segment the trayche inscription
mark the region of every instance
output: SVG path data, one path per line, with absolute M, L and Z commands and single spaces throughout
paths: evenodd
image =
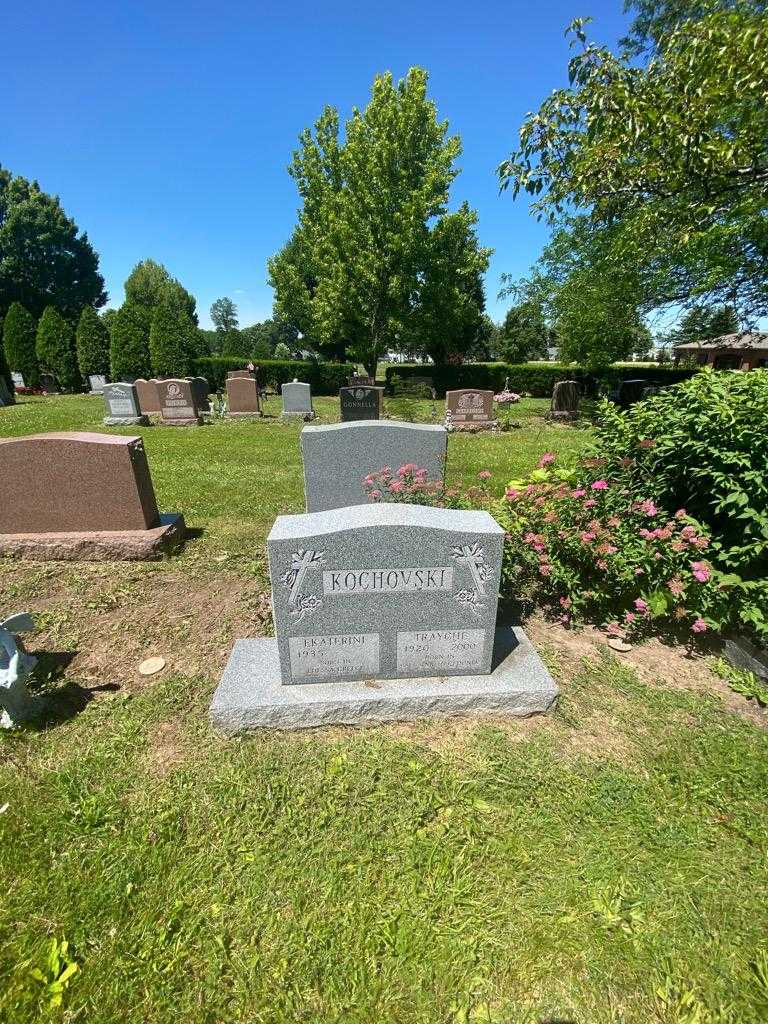
M 380 637 L 378 633 L 350 634 L 302 636 L 289 638 L 291 672 L 294 678 L 305 678 L 335 676 L 341 678 L 350 676 L 367 677 L 376 675 L 380 668 Z
M 425 630 L 413 632 L 397 632 L 397 672 L 404 674 L 417 671 L 423 672 L 424 668 L 433 668 L 436 675 L 447 670 L 478 670 L 482 667 L 486 633 L 482 628 L 473 630 Z

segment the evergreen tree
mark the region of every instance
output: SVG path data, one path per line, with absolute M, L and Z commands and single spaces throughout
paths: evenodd
M 4 344 L 2 340 L 2 336 L 0 336 L 0 379 L 4 380 L 11 396 L 14 394 L 14 389 L 11 376 L 4 349 Z
M 127 301 L 117 312 L 112 322 L 110 338 L 110 356 L 111 376 L 114 381 L 120 381 L 129 378 L 147 378 L 151 375 L 148 336 L 144 311 Z
M 109 374 L 109 336 L 106 326 L 92 306 L 86 306 L 82 311 L 76 332 L 76 343 L 77 359 L 80 372 L 85 380 L 90 374 Z
M 36 342 L 36 352 L 40 368 L 54 375 L 63 391 L 75 391 L 80 389 L 82 382 L 78 369 L 74 343 L 74 334 L 70 323 L 52 306 L 46 306 L 38 324 Z
M 177 279 L 173 278 L 164 266 L 150 259 L 138 263 L 124 283 L 126 301 L 144 313 L 147 332 L 150 328 L 153 315 L 157 307 L 166 301 L 182 308 L 197 326 L 196 300 L 181 284 Z
M 279 342 L 275 347 L 274 354 L 274 358 L 278 360 L 289 360 L 293 358 L 290 350 L 284 342 Z
M 26 387 L 35 388 L 39 386 L 39 366 L 36 354 L 36 325 L 33 317 L 21 303 L 15 301 L 9 308 L 4 320 L 3 343 L 10 370 L 21 373 Z
M 28 180 L 0 167 L 0 316 L 4 316 L 13 302 L 20 302 L 36 317 L 40 316 L 45 306 L 52 304 L 68 317 L 76 317 L 84 305 L 102 306 L 106 300 L 103 279 L 98 270 L 98 257 L 87 237 L 61 207 L 58 197 L 49 195 L 42 191 L 37 182 Z
M 193 334 L 196 328 L 187 312 L 175 302 L 163 302 L 155 309 L 150 330 L 149 347 L 152 370 L 156 376 L 171 376 L 182 377 L 190 374 L 193 354 Z

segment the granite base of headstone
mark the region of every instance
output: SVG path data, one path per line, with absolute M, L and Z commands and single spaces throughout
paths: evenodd
M 163 426 L 199 426 L 204 423 L 200 402 L 200 388 L 188 379 L 171 379 L 157 380 L 156 385 L 160 406 L 160 414 Z
M 340 418 L 342 422 L 347 422 L 361 420 L 380 420 L 382 411 L 384 388 L 369 386 L 353 386 L 339 389 L 340 411 Z
M 394 474 L 405 464 L 413 464 L 427 471 L 427 480 L 432 482 L 444 480 L 447 445 L 447 432 L 443 426 L 390 421 L 360 421 L 356 422 L 305 427 L 301 433 L 301 443 L 307 513 L 370 503 L 363 485 L 364 478 L 389 466 Z
M 283 405 L 282 418 L 293 418 L 298 417 L 306 421 L 310 421 L 316 417 L 312 402 L 311 387 L 309 383 L 299 382 L 296 378 L 291 382 L 287 382 L 282 385 L 281 390 Z
M 297 728 L 342 724 L 352 725 L 469 713 L 527 715 L 548 710 L 558 696 L 557 686 L 520 628 L 496 626 L 504 531 L 487 512 L 447 510 L 404 504 L 377 504 L 319 513 L 278 517 L 267 541 L 276 638 L 237 641 L 210 708 L 214 725 L 230 734 L 257 728 Z
M 140 437 L 90 433 L 53 433 L 0 439 L 0 478 L 13 486 L 14 501 L 0 503 L 0 556 L 48 560 L 137 560 L 158 558 L 177 547 L 184 539 L 185 525 L 181 514 L 159 514 L 143 442 Z
M 494 392 L 490 390 L 461 389 L 446 392 L 446 413 L 449 419 L 453 430 L 471 432 L 496 429 L 498 425 L 493 413 L 494 407 Z
M 550 410 L 546 419 L 570 421 L 578 419 L 581 388 L 578 382 L 573 380 L 557 382 L 553 389 Z
M 119 382 L 121 383 L 105 384 L 102 391 L 107 413 L 103 421 L 106 426 L 149 426 L 149 418 L 141 412 L 136 385 Z

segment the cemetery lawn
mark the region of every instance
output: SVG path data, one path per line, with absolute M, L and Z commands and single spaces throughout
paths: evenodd
M 153 564 L 0 562 L 0 613 L 39 611 L 40 628 L 28 645 L 40 658 L 53 713 L 47 729 L 0 734 L 0 1020 L 230 1024 L 288 1022 L 445 1024 L 757 1024 L 768 1017 L 768 736 L 763 716 L 711 674 L 709 661 L 654 642 L 617 660 L 596 631 L 570 632 L 534 617 L 527 627 L 563 690 L 554 714 L 524 721 L 462 720 L 223 739 L 207 726 L 207 706 L 234 637 L 265 633 L 263 540 L 276 514 L 303 510 L 297 425 L 269 421 L 192 429 L 143 429 L 160 508 L 182 511 L 197 535 L 179 557 Z M 589 439 L 589 427 L 550 426 L 540 418 L 547 403 L 528 400 L 515 410 L 524 427 L 507 435 L 450 438 L 449 472 L 454 481 L 489 468 L 497 494 L 509 478 L 531 469 L 545 450 L 578 452 Z M 1 413 L 2 434 L 102 429 L 100 399 L 33 399 Z M 154 653 L 168 658 L 168 669 L 149 680 L 136 674 L 138 662 Z M 315 405 L 328 422 L 338 403 L 322 398 Z M 430 402 L 415 411 L 428 421 Z

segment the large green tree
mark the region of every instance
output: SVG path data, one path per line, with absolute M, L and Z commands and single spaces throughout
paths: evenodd
M 554 332 L 547 323 L 541 305 L 531 300 L 523 300 L 509 309 L 496 338 L 496 343 L 503 361 L 510 363 L 522 363 L 534 359 L 543 359 L 547 357 L 549 344 L 554 344 L 555 336 Z
M 85 305 L 102 306 L 106 300 L 103 277 L 98 273 L 98 257 L 87 237 L 64 212 L 58 198 L 42 191 L 37 183 L 12 174 L 0 165 L 0 317 L 4 317 L 13 302 L 20 302 L 37 319 L 47 305 L 53 305 L 66 316 L 75 317 Z
M 623 271 L 631 274 L 641 310 L 678 304 L 733 304 L 743 322 L 751 324 L 768 312 L 768 34 L 765 16 L 752 4 L 722 10 L 722 4 L 698 18 L 680 21 L 663 33 L 647 61 L 639 63 L 626 54 L 617 55 L 588 41 L 581 21 L 574 22 L 573 33 L 578 52 L 570 62 L 570 87 L 554 91 L 522 125 L 518 149 L 499 167 L 503 186 L 532 195 L 534 212 L 557 225 L 580 213 L 589 231 L 604 233 L 617 281 Z
M 458 172 L 455 164 L 461 149 L 459 137 L 448 135 L 448 123 L 438 121 L 435 105 L 427 96 L 427 73 L 415 67 L 397 84 L 389 73 L 375 78 L 370 102 L 364 111 L 355 109 L 345 125 L 342 141 L 338 111 L 326 106 L 313 130 L 304 130 L 290 168 L 302 200 L 298 225 L 288 245 L 269 262 L 270 282 L 275 290 L 276 317 L 296 325 L 308 342 L 330 355 L 345 348 L 372 373 L 383 350 L 400 347 L 419 332 L 419 317 L 425 323 L 439 302 L 443 311 L 442 336 L 462 344 L 468 313 L 464 280 L 487 266 L 489 251 L 454 245 L 457 237 L 474 238 L 475 215 L 465 206 L 452 216 L 453 223 L 447 226 L 449 189 Z M 439 293 L 433 265 L 455 253 L 470 266 L 443 266 L 453 280 L 451 296 Z M 476 317 L 483 312 L 479 302 Z
M 110 333 L 110 356 L 111 376 L 114 381 L 151 377 L 148 332 L 146 326 L 146 309 L 126 301 L 113 318 Z
M 13 302 L 6 313 L 3 325 L 3 343 L 10 370 L 21 373 L 26 387 L 35 388 L 39 387 L 39 366 L 36 353 L 36 320 L 20 302 Z
M 238 329 L 238 314 L 237 307 L 233 300 L 228 297 L 222 297 L 214 301 L 210 308 L 210 315 L 216 331 L 225 334 Z
M 651 337 L 642 311 L 640 278 L 635 268 L 615 259 L 611 231 L 594 232 L 585 217 L 571 218 L 567 226 L 556 229 L 529 278 L 507 290 L 523 302 L 539 310 L 554 333 L 561 360 L 568 362 L 574 361 L 594 369 L 602 367 L 650 347 Z
M 102 374 L 107 375 L 109 371 L 109 333 L 103 320 L 91 306 L 86 306 L 82 311 L 76 331 L 76 348 L 78 365 L 81 375 L 85 379 L 92 374 Z
M 174 301 L 162 302 L 154 311 L 149 339 L 149 348 L 152 371 L 155 376 L 171 376 L 182 377 L 190 374 L 194 355 L 194 335 L 196 328 L 187 311 Z
M 52 306 L 47 306 L 44 310 L 37 327 L 36 346 L 36 353 L 41 370 L 50 373 L 56 378 L 61 389 L 65 391 L 75 391 L 80 389 L 82 382 L 77 364 L 74 334 L 71 324 Z
M 126 302 L 131 304 L 139 315 L 143 314 L 148 335 L 154 311 L 162 304 L 170 302 L 177 305 L 186 312 L 196 326 L 198 322 L 195 299 L 183 286 L 163 265 L 151 259 L 146 259 L 137 264 L 125 282 L 124 287 Z
M 669 335 L 669 339 L 674 345 L 691 342 L 711 339 L 738 332 L 739 328 L 738 318 L 735 310 L 730 306 L 714 307 L 696 305 L 685 313 L 677 326 Z

